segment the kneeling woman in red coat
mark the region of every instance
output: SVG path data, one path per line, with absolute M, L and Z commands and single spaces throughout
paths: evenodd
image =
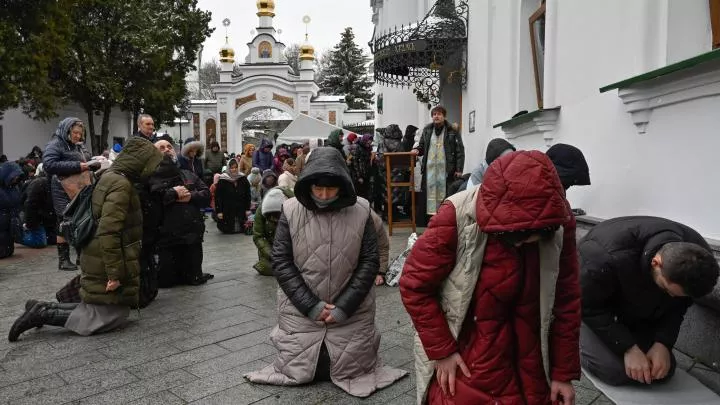
M 415 348 L 418 400 L 431 404 L 574 405 L 574 390 L 570 381 L 580 377 L 579 352 L 580 296 L 574 220 L 555 169 L 549 159 L 538 150 L 509 153 L 493 162 L 488 169 L 481 187 L 456 194 L 443 203 L 427 230 L 417 242 L 406 262 L 400 282 L 402 299 L 417 331 Z

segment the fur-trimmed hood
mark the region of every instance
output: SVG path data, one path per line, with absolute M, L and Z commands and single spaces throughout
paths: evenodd
M 184 157 L 189 158 L 188 153 L 190 150 L 194 149 L 198 150 L 197 151 L 194 157 L 199 158 L 203 155 L 205 148 L 202 142 L 198 141 L 192 141 L 187 143 L 182 147 L 181 154 Z

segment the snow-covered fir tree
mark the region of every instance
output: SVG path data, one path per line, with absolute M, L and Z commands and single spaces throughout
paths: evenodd
M 326 69 L 322 73 L 322 81 L 320 85 L 322 92 L 326 94 L 345 95 L 348 106 L 353 109 L 368 108 L 372 104 L 373 94 L 371 90 L 372 84 L 368 77 L 367 65 L 369 58 L 355 42 L 355 38 L 352 28 L 348 27 L 342 34 L 341 40 L 334 48 L 330 55 L 330 59 Z

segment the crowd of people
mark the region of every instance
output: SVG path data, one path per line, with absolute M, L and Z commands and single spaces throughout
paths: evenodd
M 194 140 L 176 146 L 170 137 L 155 135 L 151 116 L 140 115 L 137 134 L 107 156 L 91 157 L 83 147 L 83 123 L 75 117 L 62 120 L 44 152 L 36 147 L 24 161 L 0 165 L 0 256 L 12 255 L 13 242 L 29 244 L 31 231 L 44 229 L 40 245 L 57 244 L 59 270 L 82 270 L 77 283 L 64 287 L 58 303 L 31 300 L 9 331 L 8 339 L 15 342 L 24 331 L 43 325 L 61 326 L 82 335 L 111 331 L 127 320 L 130 308 L 147 306 L 160 289 L 180 285 L 202 285 L 214 276 L 201 270 L 207 206 L 222 234 L 251 233 L 259 258 L 253 268 L 262 276 L 274 276 L 278 283 L 278 322 L 270 337 L 279 354 L 274 362 L 244 376 L 259 384 L 297 385 L 329 380 L 351 395 L 364 398 L 404 377 L 408 372 L 383 365 L 379 353 L 380 334 L 375 325 L 375 292 L 389 263 L 389 240 L 381 215 L 405 204 L 405 192 L 384 189 L 384 170 L 393 170 L 392 177 L 408 177 L 411 167 L 384 168 L 381 154 L 401 150 L 418 155 L 421 177 L 419 222 L 430 221 L 406 260 L 399 283 L 402 300 L 417 333 L 414 346 L 418 403 L 434 404 L 574 404 L 575 392 L 571 382 L 580 378 L 581 366 L 609 385 L 662 383 L 673 376 L 676 364 L 672 351 L 686 311 L 694 300 L 713 292 L 720 270 L 709 244 L 689 226 L 659 217 L 622 217 L 601 222 L 577 243 L 575 218 L 584 212 L 571 208 L 565 194 L 570 187 L 590 185 L 589 167 L 582 152 L 572 145 L 556 144 L 546 152 L 519 150 L 505 139 L 490 140 L 484 158 L 465 174 L 465 149 L 458 128 L 447 121 L 444 107 L 431 110 L 432 122 L 423 128 L 388 126 L 378 146 L 371 135 L 332 131 L 323 147 L 311 149 L 309 143 L 274 146 L 271 140 L 245 145 L 241 153 L 226 155 L 214 141 L 206 153 L 202 143 Z M 91 205 L 96 224 L 91 240 L 80 247 L 65 234 L 67 204 L 88 186 L 93 187 Z M 79 261 L 72 262 L 69 243 L 78 248 Z M 386 193 L 393 193 L 393 207 L 386 206 Z

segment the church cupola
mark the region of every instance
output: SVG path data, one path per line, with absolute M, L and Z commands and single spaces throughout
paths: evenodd
M 220 82 L 232 82 L 232 73 L 234 69 L 235 57 L 235 53 L 234 49 L 230 46 L 228 37 L 227 30 L 230 25 L 230 20 L 227 18 L 223 20 L 223 24 L 226 30 L 226 40 L 225 44 L 221 49 L 219 53 L 220 59 L 221 68 L 220 73 Z
M 257 0 L 256 4 L 258 9 L 257 15 L 259 18 L 259 28 L 269 28 L 273 27 L 273 19 L 275 16 L 275 4 L 274 0 Z
M 306 25 L 305 42 L 301 45 L 299 54 L 300 64 L 299 70 L 300 72 L 301 80 L 313 80 L 315 74 L 314 70 L 315 50 L 313 46 L 309 43 L 308 34 L 308 26 L 312 19 L 308 16 L 304 16 L 303 21 Z

